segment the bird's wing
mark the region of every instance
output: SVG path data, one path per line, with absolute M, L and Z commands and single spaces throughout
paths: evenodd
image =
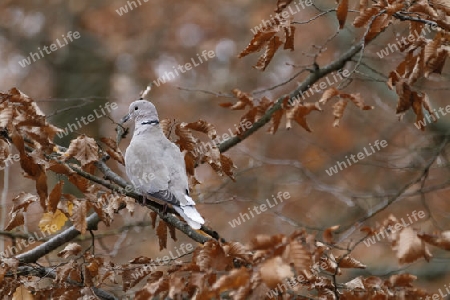
M 135 187 L 143 193 L 148 193 L 152 194 L 162 191 L 168 190 L 170 178 L 169 171 L 162 160 L 161 151 L 161 147 L 156 143 L 149 143 L 140 137 L 132 141 L 126 151 L 125 156 L 126 172 Z
M 195 203 L 189 196 L 189 191 L 188 180 L 186 172 L 184 157 L 183 153 L 181 153 L 179 148 L 174 144 L 172 142 L 168 141 L 170 144 L 167 145 L 166 153 L 166 157 L 170 158 L 173 162 L 169 164 L 169 171 L 171 179 L 172 179 L 169 183 L 169 189 L 176 197 L 179 201 L 181 206 L 190 205 L 195 205 Z

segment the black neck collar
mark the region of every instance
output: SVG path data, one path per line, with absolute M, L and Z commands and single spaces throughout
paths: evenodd
M 141 125 L 146 125 L 159 124 L 159 121 L 157 120 L 149 120 L 141 122 Z

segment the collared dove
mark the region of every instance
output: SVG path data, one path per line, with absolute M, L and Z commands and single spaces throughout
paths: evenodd
M 204 220 L 195 208 L 195 203 L 189 195 L 188 184 L 188 179 L 186 173 L 184 158 L 180 150 L 176 145 L 166 138 L 160 126 L 157 112 L 155 107 L 151 102 L 144 100 L 137 100 L 130 104 L 129 113 L 122 120 L 122 124 L 129 119 L 135 119 L 135 128 L 133 136 L 127 149 L 125 155 L 125 163 L 127 175 L 136 189 L 144 196 L 150 196 L 168 203 L 175 209 L 192 228 L 199 229 L 204 222 Z

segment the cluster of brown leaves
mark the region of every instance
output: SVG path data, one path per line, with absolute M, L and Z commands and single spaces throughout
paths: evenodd
M 24 286 L 30 296 L 35 300 L 54 299 L 93 299 L 97 298 L 93 292 L 92 287 L 97 287 L 105 283 L 117 283 L 116 268 L 114 264 L 108 260 L 101 257 L 95 256 L 87 252 L 80 254 L 82 250 L 81 246 L 75 243 L 71 243 L 66 245 L 64 249 L 58 253 L 58 256 L 64 259 L 70 258 L 54 268 L 55 276 L 54 280 L 44 282 L 38 277 L 31 276 L 18 280 L 14 278 L 11 280 L 4 280 L 0 277 L 1 286 L 0 291 L 0 296 L 4 299 L 21 299 L 17 296 L 20 286 Z M 7 268 L 2 270 L 10 272 L 16 272 L 19 262 L 13 258 L 2 259 L 2 262 L 8 264 Z
M 207 162 L 219 176 L 223 176 L 224 173 L 234 181 L 233 170 L 236 167 L 230 158 L 219 151 L 216 141 L 217 133 L 215 127 L 210 123 L 203 120 L 199 120 L 195 122 L 187 123 L 183 122 L 178 124 L 175 120 L 164 119 L 159 123 L 165 135 L 170 139 L 175 139 L 174 143 L 178 145 L 181 151 L 184 151 L 185 157 L 186 170 L 189 178 L 189 183 L 191 188 L 200 183 L 195 177 L 195 168 L 200 164 Z M 199 133 L 206 134 L 209 140 L 208 142 L 201 142 L 201 140 L 193 135 L 193 131 Z
M 248 45 L 238 56 L 240 58 L 247 56 L 249 54 L 259 52 L 265 47 L 264 53 L 260 57 L 254 68 L 260 70 L 264 71 L 273 58 L 280 46 L 284 44 L 284 49 L 294 51 L 294 39 L 295 27 L 291 25 L 291 20 L 285 19 L 280 15 L 280 18 L 272 19 L 273 20 L 269 25 L 265 26 L 255 34 Z M 278 4 L 284 6 L 284 7 L 288 4 Z
M 156 296 L 173 298 L 218 299 L 228 298 L 237 299 L 292 299 L 299 296 L 303 299 L 337 299 L 336 294 L 341 299 L 395 299 L 402 296 L 419 298 L 428 295 L 423 290 L 412 285 L 415 276 L 407 274 L 393 275 L 386 280 L 373 276 L 366 277 L 360 276 L 337 287 L 332 277 L 341 275 L 344 269 L 366 268 L 366 266 L 345 252 L 335 256 L 333 248 L 316 240 L 315 236 L 302 230 L 287 236 L 280 234 L 272 236 L 264 235 L 257 235 L 246 245 L 237 242 L 221 243 L 212 240 L 194 250 L 191 261 L 184 263 L 178 262 L 168 268 L 166 276 L 162 271 L 149 270 L 148 265 L 152 260 L 144 257 L 138 258 L 123 266 L 122 278 L 123 288 L 126 292 L 147 277 L 145 285 L 136 294 L 136 299 L 151 299 Z
M 405 58 L 389 75 L 388 85 L 390 89 L 394 89 L 399 97 L 396 112 L 401 119 L 406 112 L 411 108 L 416 115 L 416 121 L 420 125 L 420 129 L 424 130 L 424 125 L 418 121 L 424 121 L 424 114 L 423 109 L 427 110 L 434 120 L 437 120 L 429 102 L 428 97 L 425 93 L 413 90 L 413 85 L 422 77 L 428 78 L 430 74 L 434 73 L 441 74 L 446 58 L 450 53 L 450 33 L 441 31 L 439 28 L 437 32 L 432 40 L 428 39 L 421 35 L 417 38 L 405 45 L 400 50 L 408 53 Z M 410 30 L 415 30 L 416 26 L 422 28 L 423 25 L 410 26 Z M 417 35 L 410 31 L 410 34 Z
M 32 194 L 22 192 L 13 199 L 13 206 L 10 212 L 11 219 L 5 229 L 10 230 L 24 224 L 24 214 L 30 206 L 38 202 L 44 211 L 39 224 L 41 229 L 55 224 L 58 230 L 62 228 L 69 218 L 76 228 L 83 234 L 86 230 L 86 221 L 87 213 L 92 207 L 107 225 L 111 222 L 113 208 L 108 210 L 108 206 L 116 207 L 122 201 L 121 197 L 112 195 L 110 191 L 106 190 L 101 191 L 99 186 L 93 184 L 86 178 L 74 172 L 71 166 L 78 168 L 89 174 L 94 174 L 95 162 L 101 157 L 97 142 L 92 138 L 82 135 L 71 141 L 67 150 L 63 152 L 58 151 L 58 147 L 53 142 L 55 135 L 60 129 L 48 123 L 45 116 L 33 100 L 13 87 L 7 94 L 0 94 L 0 128 L 10 135 L 12 143 L 20 154 L 20 164 L 25 177 L 35 181 L 38 197 Z M 64 181 L 60 180 L 49 193 L 46 176 L 49 171 L 59 175 L 61 179 L 65 177 L 85 195 L 86 199 L 77 199 L 74 195 L 62 193 Z M 5 139 L 0 139 L 1 152 L 9 152 L 9 141 Z
M 400 264 L 412 263 L 422 258 L 429 262 L 433 256 L 431 253 L 427 244 L 435 246 L 445 250 L 450 251 L 450 231 L 446 231 L 432 235 L 418 232 L 414 227 L 407 223 L 402 219 L 401 221 L 391 214 L 375 229 L 367 227 L 360 229 L 365 232 L 373 239 L 386 238 L 390 243 L 392 250 L 396 252 L 397 258 Z
M 312 131 L 307 122 L 305 117 L 313 111 L 322 111 L 321 104 L 326 105 L 328 101 L 335 97 L 339 99 L 333 106 L 333 114 L 335 118 L 333 126 L 338 126 L 343 114 L 349 100 L 353 102 L 356 106 L 362 110 L 370 110 L 375 107 L 366 105 L 365 104 L 360 94 L 349 94 L 341 92 L 332 86 L 324 92 L 320 100 L 316 102 L 304 102 L 297 99 L 291 99 L 287 96 L 283 98 L 280 107 L 274 111 L 270 118 L 268 132 L 274 134 L 278 129 L 284 115 L 286 119 L 286 129 L 292 128 L 292 122 L 295 122 L 310 133 Z M 257 99 L 248 94 L 237 89 L 233 89 L 233 93 L 238 100 L 236 103 L 227 102 L 219 104 L 223 107 L 227 107 L 233 110 L 242 110 L 248 108 L 248 111 L 241 118 L 240 123 L 249 122 L 253 124 L 263 118 L 268 111 L 273 109 L 274 101 L 265 97 L 261 99 Z M 243 133 L 240 131 L 236 131 L 237 136 Z
M 399 63 L 395 70 L 390 73 L 388 83 L 389 88 L 395 90 L 399 98 L 396 111 L 400 119 L 411 107 L 416 116 L 416 123 L 424 119 L 424 109 L 435 118 L 427 94 L 413 90 L 413 84 L 423 77 L 427 78 L 432 73 L 441 74 L 446 59 L 450 52 L 450 35 L 448 31 L 450 27 L 448 20 L 450 13 L 450 1 L 442 0 L 427 1 L 421 0 L 412 2 L 400 1 L 385 1 L 381 0 L 368 8 L 368 1 L 360 1 L 360 14 L 353 23 L 355 27 L 365 27 L 370 25 L 365 36 L 366 42 L 371 40 L 384 30 L 394 21 L 394 17 L 411 16 L 419 16 L 419 19 L 429 21 L 435 24 L 434 38 L 430 39 L 425 37 L 425 26 L 424 22 L 409 20 L 409 35 L 406 43 L 400 45 L 399 50 L 407 54 L 404 60 Z M 424 130 L 423 124 L 419 122 L 420 130 Z
M 335 127 L 339 126 L 339 122 L 343 116 L 344 111 L 347 106 L 349 100 L 356 106 L 362 110 L 370 110 L 375 107 L 366 105 L 365 105 L 363 100 L 360 94 L 349 94 L 341 92 L 333 87 L 326 90 L 319 101 L 319 103 L 324 105 L 330 100 L 335 97 L 338 97 L 339 100 L 333 105 L 333 114 L 335 118 L 333 125 Z

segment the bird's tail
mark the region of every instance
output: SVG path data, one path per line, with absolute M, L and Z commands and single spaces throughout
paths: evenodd
M 200 229 L 202 224 L 204 224 L 205 221 L 193 205 L 180 206 L 176 206 L 174 205 L 173 207 L 183 218 L 188 224 L 190 226 L 194 229 Z

